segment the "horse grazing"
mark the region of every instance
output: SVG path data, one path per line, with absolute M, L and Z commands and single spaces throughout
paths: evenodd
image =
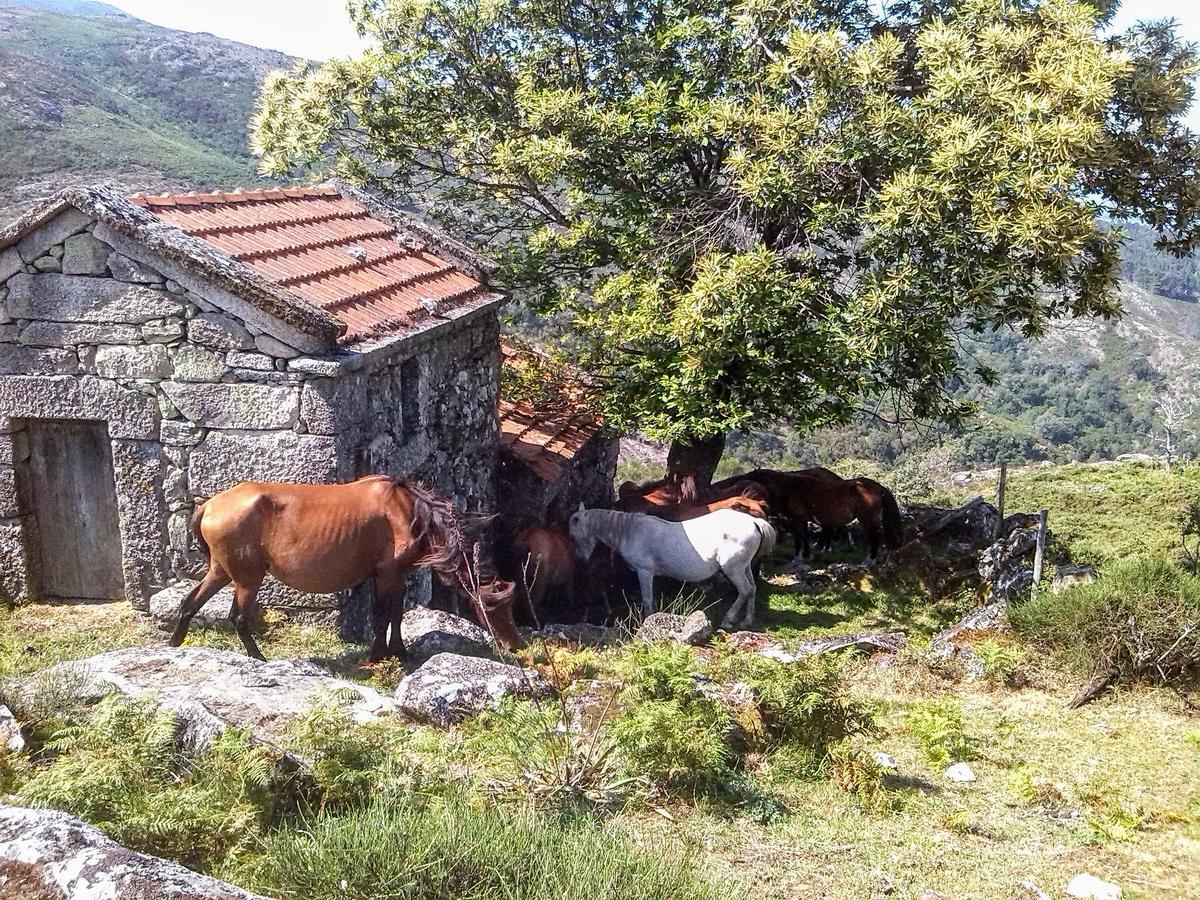
M 405 575 L 417 567 L 428 566 L 444 581 L 467 594 L 481 622 L 510 650 L 524 645 L 512 617 L 513 584 L 496 581 L 477 584 L 453 504 L 420 484 L 374 474 L 346 484 L 311 484 L 241 483 L 199 505 L 192 519 L 193 529 L 210 560 L 204 579 L 185 597 L 170 645 L 181 646 L 193 617 L 209 598 L 232 581 L 234 586 L 233 622 L 249 656 L 264 659 L 249 629 L 256 596 L 267 573 L 299 591 L 329 594 L 352 587 L 371 577 L 374 588 L 372 661 L 403 652 L 400 635 Z
M 573 608 L 576 572 L 575 557 L 570 537 L 561 526 L 556 527 L 527 524 L 516 528 L 507 557 L 504 575 L 515 582 L 534 626 L 540 626 L 539 616 L 548 592 L 552 589 L 558 589 L 567 608 Z
M 598 541 L 613 549 L 637 572 L 644 615 L 654 612 L 653 580 L 656 575 L 664 575 L 686 583 L 703 581 L 718 573 L 724 574 L 737 589 L 737 599 L 721 624 L 728 630 L 748 627 L 754 619 L 755 581 L 751 566 L 758 557 L 769 552 L 774 545 L 776 533 L 768 522 L 731 509 L 723 509 L 681 522 L 670 522 L 649 516 L 613 510 L 581 510 L 570 518 L 569 529 L 580 559 L 589 559 Z
M 869 478 L 842 479 L 833 472 L 819 468 L 792 472 L 758 469 L 713 485 L 714 492 L 728 491 L 737 480 L 752 480 L 767 490 L 772 512 L 779 517 L 796 539 L 797 555 L 788 568 L 798 567 L 805 563 L 808 552 L 808 522 L 815 522 L 825 530 L 843 527 L 856 519 L 861 523 L 868 542 L 868 563 L 876 559 L 883 544 L 893 550 L 903 542 L 903 525 L 898 505 L 893 494 L 884 486 Z

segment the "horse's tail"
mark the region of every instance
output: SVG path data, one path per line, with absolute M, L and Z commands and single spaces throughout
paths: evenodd
M 877 492 L 881 503 L 882 521 L 885 542 L 889 549 L 895 549 L 901 546 L 903 542 L 903 522 L 899 507 L 894 495 L 887 487 L 871 479 L 863 477 L 856 480 Z
M 211 558 L 211 551 L 208 544 L 203 535 L 200 527 L 205 507 L 207 500 L 197 505 L 192 515 L 190 522 L 190 528 L 199 546 L 203 551 L 206 557 Z
M 777 538 L 777 534 L 776 530 L 767 520 L 754 517 L 753 520 L 760 536 L 760 541 L 759 546 L 752 559 L 756 561 L 770 553 L 774 548 Z

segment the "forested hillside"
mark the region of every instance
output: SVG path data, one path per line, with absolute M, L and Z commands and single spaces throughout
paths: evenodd
M 177 32 L 137 20 L 101 3 L 0 1 L 0 218 L 10 219 L 23 204 L 73 183 L 107 180 L 128 188 L 229 187 L 255 182 L 255 164 L 247 148 L 246 125 L 262 76 L 272 69 L 292 65 L 288 56 L 207 35 Z

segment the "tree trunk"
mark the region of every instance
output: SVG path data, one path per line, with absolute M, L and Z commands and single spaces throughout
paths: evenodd
M 725 449 L 726 434 L 721 434 L 685 441 L 676 441 L 672 443 L 668 453 L 667 464 L 667 477 L 678 484 L 688 475 L 694 476 L 697 488 L 703 489 L 709 486 Z

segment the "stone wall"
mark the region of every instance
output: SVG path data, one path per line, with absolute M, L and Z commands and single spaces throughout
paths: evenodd
M 155 589 L 202 572 L 205 561 L 189 533 L 195 503 L 243 480 L 324 482 L 349 479 L 368 472 L 417 476 L 471 508 L 489 507 L 496 434 L 496 388 L 499 354 L 495 313 L 489 310 L 366 352 L 343 352 L 324 358 L 311 357 L 207 300 L 202 285 L 190 290 L 161 274 L 146 254 L 125 255 L 95 236 L 89 217 L 70 208 L 0 253 L 0 598 L 17 603 L 28 597 L 34 579 L 21 523 L 30 513 L 17 495 L 15 471 L 28 456 L 22 421 L 31 418 L 93 419 L 106 421 L 112 445 L 128 600 L 143 609 Z M 304 595 L 268 582 L 261 600 L 303 617 L 325 621 L 362 618 L 361 598 L 344 611 L 345 597 Z

